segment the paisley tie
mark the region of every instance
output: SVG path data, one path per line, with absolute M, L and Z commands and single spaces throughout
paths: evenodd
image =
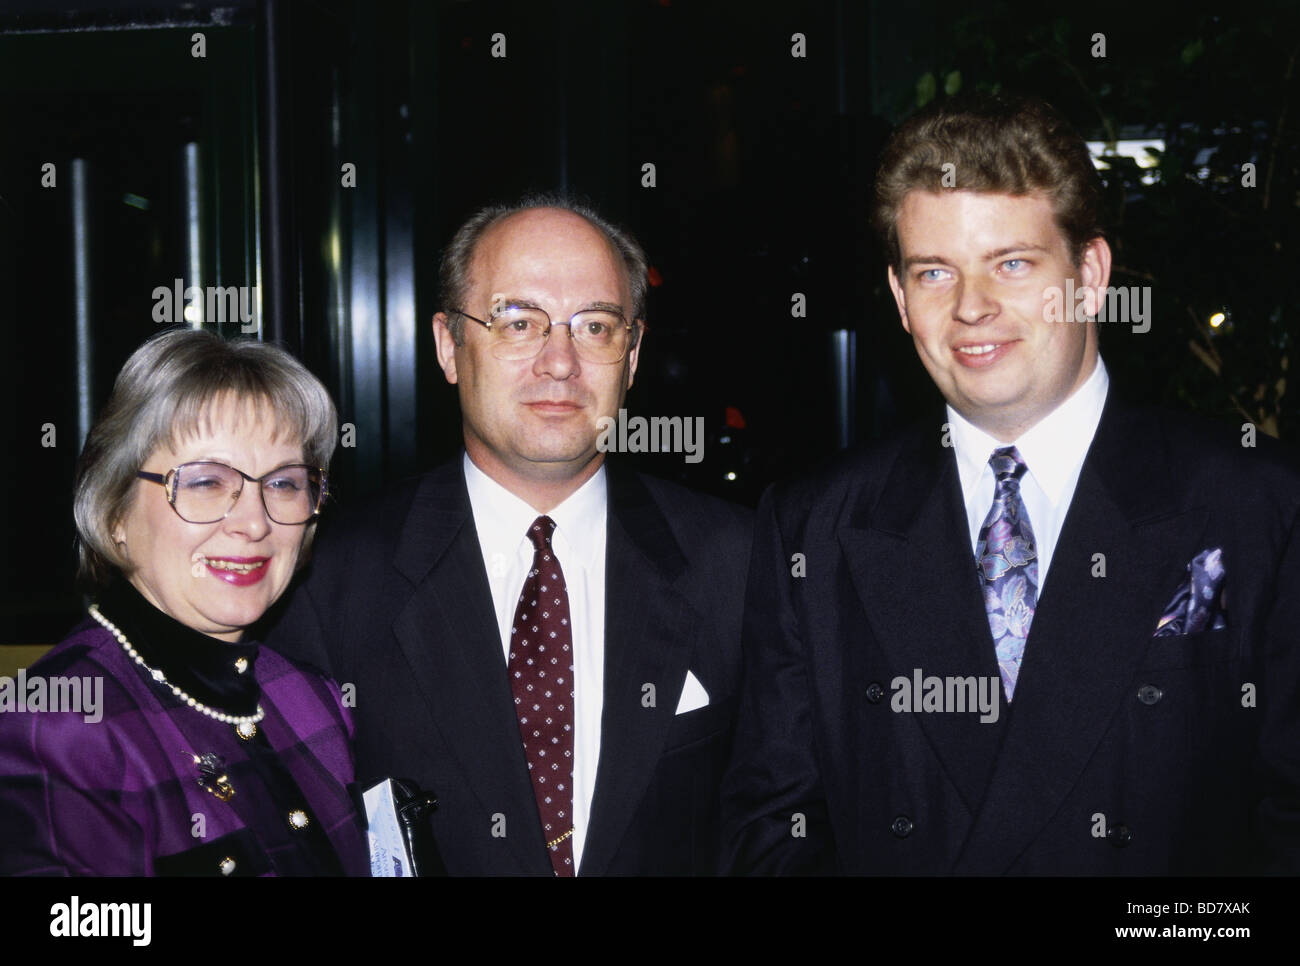
M 1020 480 L 1028 468 L 1013 445 L 995 450 L 989 459 L 996 481 L 992 506 L 981 528 L 976 549 L 977 570 L 1007 701 L 1012 700 L 1027 638 L 1036 607 L 1039 577 L 1035 538 L 1020 491 Z

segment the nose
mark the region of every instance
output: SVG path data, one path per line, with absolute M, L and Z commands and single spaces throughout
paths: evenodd
M 254 541 L 264 538 L 270 531 L 271 522 L 268 516 L 262 499 L 260 485 L 246 481 L 234 506 L 223 522 L 225 530 L 232 534 L 241 534 Z
M 998 312 L 998 305 L 990 290 L 991 281 L 975 276 L 967 276 L 960 281 L 955 296 L 956 300 L 953 312 L 954 318 L 966 324 L 977 324 Z
M 553 322 L 549 333 L 539 353 L 535 358 L 533 369 L 535 375 L 548 376 L 558 381 L 562 381 L 580 373 L 580 365 L 569 322 Z

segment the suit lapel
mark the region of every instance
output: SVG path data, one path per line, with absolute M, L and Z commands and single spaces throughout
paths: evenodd
M 918 433 L 904 444 L 874 508 L 862 501 L 838 536 L 867 621 L 891 668 L 910 679 L 916 669 L 924 676 L 998 676 L 998 671 L 977 577 L 953 451 L 938 439 Z M 978 714 L 914 713 L 914 718 L 972 817 L 977 810 L 996 759 L 1001 727 L 980 723 Z
M 998 873 L 1007 871 L 1051 819 L 1078 780 L 1123 701 L 1132 697 L 1127 689 L 1152 638 L 1162 607 L 1171 591 L 1169 560 L 1190 560 L 1205 529 L 1205 511 L 1178 506 L 1178 491 L 1156 421 L 1108 400 L 1068 511 L 1030 632 L 1003 748 L 980 817 L 954 870 L 960 873 Z M 1094 576 L 1098 553 L 1105 556 L 1105 576 Z M 1080 837 L 1089 833 L 1081 822 Z
M 425 477 L 412 506 L 393 562 L 416 588 L 392 626 L 426 704 L 425 710 L 486 811 L 507 816 L 507 840 L 525 872 L 550 873 L 509 684 L 491 596 L 460 463 L 459 459 Z M 410 733 L 418 735 L 422 729 L 413 726 Z
M 686 563 L 665 518 L 638 477 L 607 461 L 608 507 L 603 711 L 597 776 L 580 871 L 584 875 L 605 873 L 655 771 L 686 676 L 698 620 L 692 606 L 673 586 Z M 655 685 L 654 706 L 646 704 L 645 684 Z

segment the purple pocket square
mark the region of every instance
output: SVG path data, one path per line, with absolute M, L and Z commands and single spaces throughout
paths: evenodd
M 1210 548 L 1200 552 L 1187 564 L 1188 577 L 1165 608 L 1154 637 L 1179 636 L 1227 627 L 1222 591 L 1226 573 L 1222 560 L 1222 548 Z

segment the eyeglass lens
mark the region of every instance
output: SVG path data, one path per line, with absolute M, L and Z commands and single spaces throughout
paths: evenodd
M 173 505 L 180 516 L 190 522 L 202 523 L 215 522 L 224 518 L 233 506 L 242 488 L 244 477 L 234 469 L 219 463 L 197 462 L 182 465 L 176 469 Z M 273 521 L 283 524 L 297 524 L 305 522 L 313 516 L 320 504 L 322 485 L 321 473 L 318 469 L 304 465 L 281 467 L 261 480 L 261 494 L 267 514 Z
M 620 316 L 611 312 L 594 310 L 575 314 L 569 326 L 576 351 L 591 362 L 618 362 L 626 352 L 628 341 L 628 327 Z M 550 320 L 547 314 L 539 309 L 511 307 L 493 317 L 492 331 L 495 336 L 495 351 L 500 359 L 521 359 L 528 358 L 540 352 Z

